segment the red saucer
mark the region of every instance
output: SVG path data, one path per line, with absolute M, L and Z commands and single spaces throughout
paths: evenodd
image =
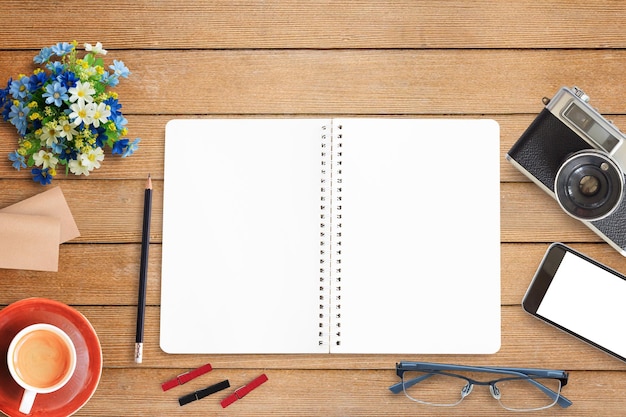
M 52 324 L 64 330 L 75 344 L 77 355 L 77 366 L 74 374 L 68 383 L 56 392 L 37 395 L 30 416 L 69 416 L 79 410 L 91 397 L 97 388 L 102 373 L 102 353 L 100 344 L 94 329 L 89 322 L 80 312 L 60 302 L 42 298 L 29 298 L 14 303 L 0 310 L 0 411 L 11 417 L 25 417 L 18 409 L 23 390 L 14 382 L 9 373 L 6 362 L 8 346 L 13 337 L 23 328 L 31 324 L 42 322 Z

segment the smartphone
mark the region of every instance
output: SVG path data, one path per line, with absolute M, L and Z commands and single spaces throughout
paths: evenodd
M 588 343 L 621 360 L 626 362 L 626 334 L 623 330 L 626 317 L 626 276 L 584 255 L 561 243 L 554 243 L 548 249 L 522 301 L 522 308 L 530 314 Z

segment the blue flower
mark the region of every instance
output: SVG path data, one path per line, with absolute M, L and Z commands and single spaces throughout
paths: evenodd
M 29 79 L 29 91 L 34 91 L 43 86 L 48 79 L 48 75 L 44 72 L 42 71 L 32 75 Z
M 61 62 L 55 61 L 53 62 L 49 62 L 46 66 L 47 69 L 53 74 L 57 74 L 62 73 L 65 68 L 65 67 Z
M 72 160 L 76 160 L 78 156 L 78 154 L 77 150 L 72 147 L 69 147 L 65 145 L 61 145 L 63 146 L 63 152 L 59 153 L 58 156 L 59 159 L 68 162 Z
M 114 121 L 114 122 L 118 131 L 120 131 L 125 127 L 127 123 L 127 119 L 119 113 L 118 113 L 116 117 L 111 119 Z
M 10 78 L 8 82 L 6 87 L 4 89 L 0 89 L 0 105 L 4 104 L 7 99 L 8 101 L 8 97 L 11 83 L 12 83 L 12 79 Z
M 78 80 L 74 72 L 68 71 L 63 71 L 57 78 L 57 79 L 64 87 L 68 89 L 72 87 L 75 87 Z
M 24 76 L 19 80 L 11 81 L 9 91 L 15 99 L 25 99 L 29 92 L 30 77 Z
M 52 55 L 53 53 L 52 48 L 48 47 L 43 47 L 45 48 L 42 48 L 39 54 L 34 57 L 33 61 L 37 64 L 42 64 L 48 61 Z
M 138 143 L 140 142 L 140 138 L 136 138 L 132 143 L 128 144 L 128 145 L 122 154 L 122 158 L 124 158 L 133 154 L 138 148 Z
M 12 124 L 15 125 L 17 130 L 20 135 L 24 136 L 26 132 L 27 124 L 27 120 L 26 116 L 30 113 L 30 108 L 20 101 L 17 105 L 15 104 L 11 106 L 11 110 L 8 115 Z
M 50 147 L 52 151 L 60 157 L 63 153 L 64 155 L 67 148 L 66 142 L 65 138 L 57 138 L 58 142 L 56 143 L 52 143 Z
M 22 168 L 24 168 L 28 165 L 26 165 L 24 156 L 20 155 L 17 151 L 13 151 L 15 152 L 10 153 L 8 157 L 10 161 L 14 162 L 13 163 L 12 166 L 19 171 Z
M 124 150 L 124 148 L 128 145 L 129 141 L 130 140 L 125 138 L 117 141 L 113 144 L 112 150 L 112 154 L 123 154 Z
M 0 108 L 2 111 L 2 116 L 5 121 L 8 121 L 8 115 L 10 111 L 11 103 L 9 96 L 9 90 L 12 80 L 10 78 L 6 88 L 0 90 Z
M 109 67 L 113 72 L 115 76 L 126 78 L 130 75 L 130 71 L 129 70 L 122 61 L 114 60 L 114 65 L 109 66 Z
M 111 114 L 110 117 L 111 120 L 115 120 L 118 116 L 121 116 L 121 112 L 120 109 L 122 108 L 122 104 L 116 99 L 112 97 L 108 98 L 104 102 L 109 108 Z
M 41 96 L 47 100 L 45 100 L 46 104 L 50 104 L 54 103 L 58 108 L 62 105 L 64 100 L 69 100 L 69 96 L 67 94 L 67 89 L 61 85 L 58 81 L 47 85 L 45 89 L 47 91 Z
M 61 57 L 68 54 L 74 49 L 73 45 L 66 42 L 60 42 L 50 48 L 55 55 Z
M 129 143 L 129 139 L 125 138 L 121 139 L 114 143 L 112 150 L 112 154 L 120 154 L 124 158 L 133 154 L 138 148 L 138 144 L 141 139 L 137 138 L 131 143 Z
M 38 182 L 42 185 L 46 185 L 51 183 L 52 177 L 49 172 L 49 168 L 40 169 L 38 168 L 34 168 L 30 171 L 33 175 L 33 181 Z
M 117 75 L 108 73 L 109 72 L 104 72 L 101 77 L 101 81 L 102 83 L 107 85 L 110 87 L 116 87 L 119 83 L 119 78 Z
M 89 127 L 93 137 L 95 137 L 95 145 L 98 147 L 104 148 L 105 144 L 108 139 L 108 137 L 106 134 L 106 130 L 102 123 L 97 129 L 93 124 Z

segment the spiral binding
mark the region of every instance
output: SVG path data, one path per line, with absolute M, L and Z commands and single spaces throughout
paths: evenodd
M 320 257 L 319 282 L 319 300 L 318 343 L 319 347 L 324 347 L 328 344 L 329 338 L 328 326 L 330 313 L 330 307 L 328 293 L 330 283 L 331 265 L 331 247 L 330 243 L 331 225 L 331 201 L 332 185 L 331 181 L 332 159 L 332 148 L 331 127 L 324 124 L 321 128 L 320 137 L 321 151 L 320 184 Z
M 342 173 L 343 135 L 343 127 L 340 123 L 336 127 L 331 124 L 322 126 L 320 135 L 321 141 L 320 236 L 319 304 L 318 343 L 321 348 L 329 344 L 336 346 L 341 346 L 341 282 L 342 278 L 341 261 L 341 252 L 343 181 Z
M 330 294 L 331 292 L 332 311 L 330 323 L 331 327 L 331 342 L 333 346 L 341 346 L 341 302 L 342 268 L 342 223 L 343 201 L 343 127 L 340 123 L 335 127 L 333 127 L 332 158 L 333 169 L 331 175 L 332 186 L 331 228 L 332 226 L 331 241 L 331 249 L 332 247 L 331 260 L 332 267 L 331 276 L 332 281 Z

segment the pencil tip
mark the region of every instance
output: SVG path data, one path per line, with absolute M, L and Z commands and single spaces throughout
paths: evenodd
M 146 189 L 152 189 L 152 185 L 151 176 L 149 173 L 148 176 L 146 185 Z

